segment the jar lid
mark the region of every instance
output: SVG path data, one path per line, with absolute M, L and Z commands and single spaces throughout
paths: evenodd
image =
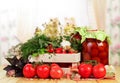
M 85 41 L 86 38 L 93 38 L 98 40 L 103 41 L 107 39 L 108 43 L 110 43 L 110 38 L 104 31 L 100 30 L 90 30 L 86 27 L 78 27 L 78 29 L 77 27 L 75 31 L 79 32 L 79 33 L 82 37 L 81 44 L 84 40 Z

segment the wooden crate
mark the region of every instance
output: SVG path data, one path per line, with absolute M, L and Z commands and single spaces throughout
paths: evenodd
M 30 62 L 40 62 L 41 61 L 47 63 L 54 63 L 52 62 L 57 63 L 60 64 L 58 63 L 64 64 L 71 63 L 71 67 L 76 66 L 77 66 L 80 61 L 81 57 L 80 53 L 75 53 L 77 54 L 48 54 L 40 55 L 37 57 L 31 57 Z M 68 67 L 69 68 L 62 67 L 62 69 L 63 69 L 65 73 L 70 72 L 70 68 Z
M 43 62 L 48 62 L 46 63 L 50 62 L 51 64 L 51 62 L 60 63 L 76 63 L 80 62 L 81 57 L 80 53 L 75 53 L 77 54 L 46 54 L 40 55 L 37 57 L 31 57 L 30 62 L 34 62 L 32 61 L 38 62 L 42 61 Z

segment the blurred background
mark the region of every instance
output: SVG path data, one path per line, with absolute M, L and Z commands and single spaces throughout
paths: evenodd
M 106 31 L 106 33 L 110 35 L 112 43 L 110 45 L 110 51 L 109 56 L 110 64 L 116 65 L 120 65 L 120 0 L 0 0 L 0 64 L 6 64 L 6 62 L 4 58 L 7 54 L 8 49 L 17 44 L 21 42 L 25 42 L 25 41 L 33 36 L 35 28 L 39 26 L 42 30 L 43 29 L 42 24 L 48 21 L 49 21 L 50 18 L 55 18 L 57 17 L 63 25 L 65 23 L 64 20 L 66 18 L 71 18 L 71 17 L 75 19 L 76 25 L 81 26 L 89 26 L 93 28 L 94 29 L 98 29 Z

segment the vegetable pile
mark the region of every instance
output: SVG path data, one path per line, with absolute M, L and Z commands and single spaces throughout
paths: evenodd
M 13 48 L 10 49 L 9 52 L 8 58 L 5 59 L 9 61 L 7 62 L 10 62 L 10 65 L 9 65 L 3 69 L 7 71 L 7 74 L 9 74 L 9 76 L 20 76 L 20 77 L 24 75 L 26 78 L 27 77 L 34 77 L 34 71 L 41 71 L 39 70 L 34 70 L 34 68 L 32 68 L 28 71 L 27 69 L 24 73 L 23 71 L 26 66 L 26 64 L 30 63 L 28 66 L 27 64 L 27 67 L 31 67 L 31 65 L 30 64 L 34 64 L 34 62 L 30 62 L 30 57 L 37 57 L 46 54 L 46 53 L 50 55 L 53 54 L 54 54 L 55 57 L 55 54 L 70 54 L 79 53 L 81 50 L 81 38 L 80 34 L 76 31 L 74 30 L 77 28 L 73 22 L 73 24 L 69 23 L 66 23 L 63 30 L 61 27 L 61 25 L 58 19 L 54 18 L 56 19 L 49 19 L 51 20 L 47 23 L 43 24 L 44 29 L 43 31 L 39 28 L 37 27 L 36 29 L 33 37 L 27 41 L 18 45 Z M 50 67 L 51 71 L 50 73 L 51 73 L 55 72 L 51 70 L 53 70 L 57 71 L 59 68 L 59 72 L 62 71 L 60 72 L 64 71 L 60 68 L 61 67 L 55 68 Z M 32 70 L 31 72 L 33 72 L 32 75 L 25 75 L 27 73 L 25 72 L 30 72 L 30 70 Z M 61 76 L 56 77 L 51 75 L 51 78 L 60 78 Z M 42 75 L 38 74 L 37 73 L 38 77 L 42 77 L 40 76 Z M 44 62 L 40 61 L 40 63 L 44 64 Z M 12 75 L 8 73 L 12 71 Z M 54 73 L 57 74 L 57 73 L 58 72 Z M 19 65 L 18 63 L 19 61 Z M 24 62 L 25 61 L 27 62 Z M 39 66 L 38 67 L 39 69 Z
M 104 65 L 100 63 L 96 65 L 94 65 L 86 63 L 83 62 L 83 63 L 78 62 L 76 66 L 68 68 L 70 69 L 69 73 L 65 73 L 61 66 L 53 62 L 54 63 L 47 63 L 47 64 L 41 61 L 38 63 L 34 62 L 30 62 L 30 57 L 37 57 L 46 54 L 46 53 L 52 55 L 50 54 L 54 54 L 54 56 L 57 54 L 73 54 L 80 53 L 82 49 L 82 45 L 85 40 L 85 38 L 91 37 L 95 37 L 96 39 L 103 40 L 107 37 L 108 39 L 107 39 L 109 42 L 109 39 L 105 33 L 98 31 L 96 33 L 92 34 L 87 33 L 86 28 L 84 27 L 76 27 L 74 23 L 66 23 L 66 24 L 62 30 L 61 25 L 57 18 L 53 19 L 50 19 L 50 22 L 43 24 L 44 28 L 45 28 L 44 31 L 40 30 L 41 29 L 37 27 L 35 33 L 35 34 L 32 38 L 27 41 L 16 46 L 9 51 L 9 55 L 6 59 L 10 64 L 3 69 L 7 71 L 7 76 L 23 77 L 23 76 L 27 78 L 38 78 L 45 79 L 50 78 L 55 79 L 59 79 L 64 77 L 72 79 L 80 79 L 80 77 L 83 78 L 95 78 L 99 79 L 100 78 L 104 78 L 106 75 L 107 70 L 106 69 Z M 95 55 L 95 51 L 94 50 L 93 55 Z M 99 35 L 103 34 L 103 36 L 102 37 Z M 99 49 L 103 50 L 102 48 Z M 87 58 L 89 58 L 88 56 Z
M 100 64 L 98 64 L 94 66 L 92 66 L 92 64 L 85 63 L 81 63 L 79 66 L 79 74 L 80 74 L 82 78 L 87 78 L 92 77 L 93 74 L 93 77 L 98 78 L 104 78 L 104 77 L 106 74 L 106 70 L 104 65 L 99 63 Z
M 32 64 L 26 64 L 23 69 L 23 73 L 24 77 L 28 78 L 32 78 L 36 76 L 43 79 L 50 78 L 50 77 L 54 79 L 58 79 L 63 77 L 63 71 L 60 67 L 59 65 L 55 64 L 48 65 L 46 64 L 33 66 Z

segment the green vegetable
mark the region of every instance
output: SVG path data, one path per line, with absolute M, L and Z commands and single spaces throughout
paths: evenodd
M 37 35 L 30 39 L 26 42 L 22 44 L 21 49 L 23 58 L 27 59 L 29 56 L 29 55 L 36 56 L 38 55 L 36 54 L 40 55 L 38 54 L 45 54 L 46 52 L 47 46 L 50 44 L 52 44 L 54 48 L 56 47 L 60 47 L 60 42 L 61 44 L 62 38 L 61 37 L 57 38 L 51 39 L 43 34 L 41 35 Z
M 36 53 L 33 53 L 32 56 L 34 57 L 36 57 L 40 54 Z
M 49 42 L 50 39 L 43 34 L 42 35 L 36 36 L 34 36 L 34 37 L 30 39 L 26 42 L 22 44 L 21 49 L 23 57 L 24 58 L 26 59 L 30 56 L 28 55 L 32 55 L 34 53 L 38 53 L 39 50 L 38 49 L 46 48 L 48 46 Z M 42 53 L 43 53 L 43 52 L 42 51 Z
M 40 54 L 45 54 L 46 50 L 43 48 L 41 49 L 39 49 L 38 52 Z

